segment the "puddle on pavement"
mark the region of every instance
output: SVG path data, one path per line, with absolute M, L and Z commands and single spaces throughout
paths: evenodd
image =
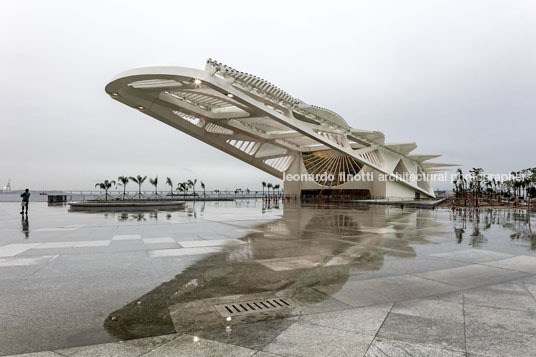
M 228 342 L 232 338 L 259 338 L 257 330 L 244 328 L 247 323 L 262 324 L 265 334 L 275 333 L 289 324 L 282 318 L 297 316 L 314 308 L 330 307 L 330 297 L 345 285 L 352 274 L 381 270 L 386 259 L 412 259 L 417 256 L 418 247 L 433 243 L 436 252 L 471 247 L 505 247 L 522 252 L 536 248 L 529 215 L 523 211 L 491 210 L 420 210 L 370 206 L 302 205 L 286 205 L 281 218 L 257 227 L 242 239 L 246 244 L 226 247 L 224 251 L 203 257 L 174 278 L 112 313 L 105 319 L 104 328 L 117 339 L 129 339 L 167 333 L 181 332 Z M 298 307 L 223 317 L 217 306 L 269 298 L 288 298 L 297 303 Z M 322 293 L 316 288 L 323 285 Z
M 144 238 L 167 237 L 179 232 L 181 237 L 188 240 L 235 238 L 245 243 L 217 247 L 220 252 L 190 257 L 162 257 L 130 262 L 129 256 L 138 256 L 135 251 L 118 251 L 124 264 L 142 265 L 153 278 L 145 279 L 143 283 L 147 292 L 139 297 L 127 295 L 131 302 L 119 308 L 126 299 L 100 302 L 94 312 L 95 324 L 78 331 L 73 327 L 72 335 L 67 342 L 52 329 L 39 331 L 39 339 L 46 340 L 56 349 L 89 343 L 82 336 L 84 331 L 93 331 L 95 336 L 90 343 L 106 342 L 182 332 L 227 342 L 242 338 L 252 343 L 263 344 L 291 323 L 288 318 L 312 312 L 327 311 L 350 307 L 332 297 L 355 280 L 402 274 L 398 269 L 426 260 L 425 264 L 435 263 L 432 254 L 471 249 L 484 249 L 516 255 L 536 255 L 536 237 L 532 231 L 535 215 L 522 210 L 473 210 L 460 208 L 455 212 L 445 209 L 433 210 L 361 205 L 300 205 L 294 202 L 268 207 L 258 200 L 214 203 L 188 203 L 183 211 L 119 212 L 72 213 L 63 208 L 34 205 L 30 223 L 14 217 L 4 228 L 18 233 L 23 242 L 55 240 L 62 231 L 46 231 L 53 227 L 81 227 L 68 233 L 68 239 L 88 240 L 87 234 L 99 235 L 97 239 L 110 239 L 115 234 L 141 234 Z M 218 311 L 218 306 L 235 303 L 257 301 L 272 298 L 291 299 L 295 307 L 231 316 L 231 322 Z M 123 263 L 110 262 L 110 267 L 98 272 L 108 276 L 133 277 L 121 272 L 126 269 Z M 82 253 L 78 269 L 87 276 L 95 269 Z M 32 303 L 45 309 L 49 301 L 36 296 Z M 99 291 L 97 287 L 88 297 L 87 306 L 94 306 L 92 299 L 98 299 Z M 75 275 L 69 275 L 69 284 L 84 285 Z M 118 281 L 117 286 L 109 286 L 104 290 L 125 289 Z M 167 280 L 176 273 L 173 262 L 183 271 L 172 279 Z M 30 352 L 21 348 L 13 348 L 13 353 Z M 129 284 L 136 289 L 136 279 Z M 69 294 L 69 285 L 65 285 L 65 293 Z M 167 272 L 162 265 L 171 267 Z M 51 262 L 49 270 L 55 269 Z M 110 335 L 104 338 L 99 333 Z

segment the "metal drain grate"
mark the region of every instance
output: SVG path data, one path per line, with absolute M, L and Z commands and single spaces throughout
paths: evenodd
M 224 317 L 240 315 L 252 313 L 267 312 L 286 309 L 295 307 L 297 305 L 292 300 L 284 298 L 272 298 L 268 299 L 264 299 L 233 303 L 215 305 L 216 310 Z

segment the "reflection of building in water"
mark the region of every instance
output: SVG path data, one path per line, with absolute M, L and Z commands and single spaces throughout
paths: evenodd
M 255 228 L 241 240 L 246 243 L 224 247 L 222 252 L 206 256 L 187 268 L 170 281 L 163 284 L 108 316 L 104 325 L 108 332 L 120 339 L 127 339 L 174 332 L 189 332 L 224 327 L 228 323 L 213 307 L 217 304 L 249 300 L 256 298 L 285 297 L 306 305 L 318 303 L 330 297 L 311 288 L 317 286 L 328 286 L 332 294 L 342 288 L 351 274 L 363 271 L 380 269 L 386 256 L 410 258 L 416 256 L 411 244 L 425 243 L 426 230 L 435 224 L 430 211 L 414 211 L 382 208 L 372 213 L 368 207 L 349 207 L 343 208 L 319 207 L 285 208 L 282 218 Z M 284 310 L 273 314 L 250 314 L 233 318 L 233 323 L 277 318 L 299 313 L 294 310 Z

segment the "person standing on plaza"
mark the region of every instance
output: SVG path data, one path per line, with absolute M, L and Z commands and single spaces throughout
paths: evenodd
M 21 210 L 20 214 L 24 215 L 24 211 L 26 210 L 26 215 L 28 215 L 28 209 L 30 194 L 29 189 L 26 189 L 21 195 L 22 199 L 21 206 Z

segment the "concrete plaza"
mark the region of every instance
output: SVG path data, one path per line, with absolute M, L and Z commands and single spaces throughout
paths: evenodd
M 28 221 L 21 220 L 16 203 L 0 203 L 0 355 L 55 356 L 253 356 L 475 356 L 536 355 L 536 236 L 530 231 L 534 218 L 522 211 L 488 210 L 478 212 L 464 211 L 402 209 L 383 206 L 288 204 L 266 209 L 259 200 L 212 203 L 189 202 L 184 210 L 168 212 L 87 213 L 69 212 L 66 206 L 50 207 L 43 203 L 31 203 Z

